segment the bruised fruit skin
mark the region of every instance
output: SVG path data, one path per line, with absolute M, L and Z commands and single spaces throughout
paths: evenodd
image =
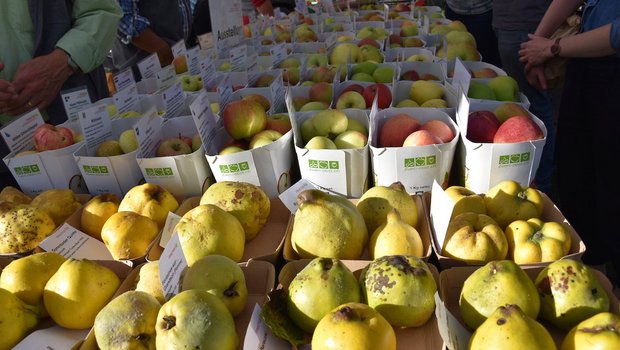
M 434 295 L 437 290 L 436 282 L 430 270 L 424 261 L 412 256 L 392 255 L 378 258 L 371 262 L 362 272 L 360 281 L 367 303 L 381 314 L 391 325 L 399 327 L 417 327 L 426 323 L 434 315 L 435 305 Z
M 51 217 L 44 211 L 35 206 L 27 204 L 16 204 L 9 202 L 0 202 L 0 254 L 10 254 L 27 252 L 37 247 L 41 241 L 54 231 L 56 225 Z
M 561 350 L 580 350 L 603 349 L 620 349 L 620 316 L 609 312 L 601 312 L 581 322 L 576 326 L 567 334 L 562 343 Z
M 311 334 L 321 318 L 336 307 L 347 302 L 361 302 L 361 295 L 355 275 L 339 259 L 325 258 L 315 258 L 299 272 L 291 282 L 288 288 L 289 295 L 287 308 L 287 312 L 296 325 Z

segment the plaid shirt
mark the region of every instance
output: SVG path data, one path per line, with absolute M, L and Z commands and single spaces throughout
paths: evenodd
M 145 17 L 140 15 L 138 7 L 138 2 L 141 0 L 119 0 L 120 7 L 122 8 L 123 14 L 118 26 L 118 31 L 122 42 L 126 44 L 130 43 L 132 40 L 150 26 L 149 20 Z M 178 0 L 179 14 L 182 18 L 184 38 L 187 40 L 191 31 L 192 8 L 191 4 L 191 0 Z

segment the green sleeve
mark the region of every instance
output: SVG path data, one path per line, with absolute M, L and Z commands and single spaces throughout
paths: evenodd
M 117 27 L 119 21 L 122 16 L 122 11 L 117 0 L 75 0 L 73 8 L 72 15 L 75 20 L 73 27 L 59 40 L 56 46 L 69 54 L 83 72 L 89 72 L 98 66 L 102 64 L 116 37 Z

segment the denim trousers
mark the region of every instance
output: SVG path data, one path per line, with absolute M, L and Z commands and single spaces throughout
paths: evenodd
M 615 162 L 620 152 L 620 58 L 615 56 L 600 58 L 590 58 L 570 59 L 567 68 L 558 121 L 557 145 L 556 150 L 558 170 L 559 208 L 585 243 L 586 249 L 583 259 L 586 264 L 596 265 L 610 262 L 614 265 L 616 272 L 620 272 L 620 232 L 617 227 L 618 204 L 614 201 L 620 198 L 620 186 L 616 183 L 618 176 L 615 170 Z
M 547 130 L 547 135 L 539 167 L 535 177 L 535 184 L 538 189 L 553 197 L 553 192 L 552 181 L 555 165 L 554 155 L 556 130 L 553 118 L 553 112 L 550 93 L 546 91 L 541 91 L 528 83 L 524 71 L 524 64 L 520 62 L 518 53 L 521 43 L 528 40 L 528 31 L 518 31 L 496 30 L 499 51 L 502 62 L 502 68 L 510 76 L 514 78 L 517 82 L 521 91 L 526 95 L 530 102 L 530 111 L 543 122 Z
M 446 5 L 445 14 L 447 19 L 454 20 L 459 20 L 464 23 L 470 33 L 474 36 L 478 50 L 482 56 L 482 61 L 492 64 L 501 68 L 501 62 L 498 52 L 497 39 L 492 27 L 492 10 L 484 13 L 471 15 L 463 15 L 455 13 Z

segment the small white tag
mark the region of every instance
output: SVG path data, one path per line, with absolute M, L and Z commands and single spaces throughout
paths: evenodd
M 156 77 L 157 72 L 162 69 L 161 64 L 158 57 L 156 53 L 154 53 L 149 56 L 145 58 L 141 61 L 137 63 L 142 79 L 152 78 Z
M 21 116 L 2 129 L 2 136 L 7 145 L 12 152 L 17 153 L 28 150 L 34 150 L 34 138 L 33 138 L 35 130 L 38 126 L 44 124 L 44 121 L 40 112 L 38 109 L 34 109 Z
M 134 127 L 140 151 L 138 156 L 145 158 L 154 156 L 158 145 L 157 141 L 159 141 L 162 122 L 163 120 L 158 114 L 154 106 L 151 106 L 149 110 L 140 118 Z
M 117 114 L 120 115 L 125 112 L 132 110 L 133 111 L 140 112 L 140 105 L 138 93 L 137 86 L 134 82 L 133 84 L 128 85 L 123 89 L 119 91 L 113 96 L 114 100 L 117 110 Z
M 313 183 L 307 179 L 302 178 L 285 191 L 278 196 L 282 202 L 289 210 L 293 214 L 295 214 L 298 208 L 297 203 L 297 198 L 300 193 L 306 190 L 313 189 L 318 189 L 327 192 L 331 194 L 336 194 Z
M 99 105 L 95 105 L 79 112 L 79 123 L 81 130 L 86 142 L 89 154 L 94 154 L 99 145 L 105 141 L 110 140 L 112 135 L 111 122 L 108 112 L 107 105 L 101 104 Z
M 431 223 L 434 229 L 437 242 L 440 247 L 443 247 L 445 237 L 452 213 L 454 206 L 454 202 L 445 192 L 439 183 L 435 179 L 432 186 L 432 198 L 430 212 Z
M 113 81 L 117 92 L 124 89 L 128 86 L 137 84 L 136 83 L 135 78 L 131 67 L 129 67 L 124 70 L 118 73 L 113 76 Z
M 184 54 L 186 57 L 187 48 L 186 48 L 184 40 L 179 40 L 179 41 L 172 45 L 171 48 L 172 53 L 175 58 L 179 56 L 183 56 Z
M 177 82 L 162 92 L 162 95 L 166 111 L 165 118 L 171 118 L 179 116 L 183 110 L 184 106 L 185 95 L 183 91 L 181 82 L 177 81 Z
M 178 80 L 173 66 L 169 65 L 164 67 L 156 73 L 157 83 L 158 88 L 163 90 L 174 84 Z
M 173 234 L 162 254 L 159 261 L 160 277 L 162 284 L 163 290 L 166 300 L 168 300 L 175 295 L 179 293 L 181 286 L 181 276 L 187 266 L 187 263 L 180 245 L 178 234 Z
M 245 71 L 247 64 L 247 58 L 248 54 L 247 49 L 247 45 L 240 45 L 240 46 L 230 49 L 229 57 L 231 65 L 231 71 Z
M 173 212 L 169 212 L 165 222 L 165 224 L 162 230 L 162 234 L 160 240 L 160 246 L 165 248 L 170 240 L 175 231 L 174 230 L 177 224 L 181 220 L 181 216 L 177 215 Z
M 91 100 L 86 88 L 80 88 L 75 90 L 69 91 L 65 93 L 61 92 L 61 95 L 64 106 L 67 113 L 68 119 L 71 123 L 77 122 L 78 116 L 78 112 L 83 109 L 87 106 L 91 104 Z
M 87 336 L 90 329 L 72 330 L 55 325 L 55 326 L 35 331 L 30 334 L 14 347 L 13 350 L 31 350 L 35 349 L 58 350 L 72 349 L 77 342 L 83 340 Z
M 108 249 L 104 243 L 80 231 L 69 224 L 65 223 L 52 234 L 40 243 L 40 247 L 45 250 L 51 252 L 55 252 L 67 258 L 99 260 L 114 260 Z

